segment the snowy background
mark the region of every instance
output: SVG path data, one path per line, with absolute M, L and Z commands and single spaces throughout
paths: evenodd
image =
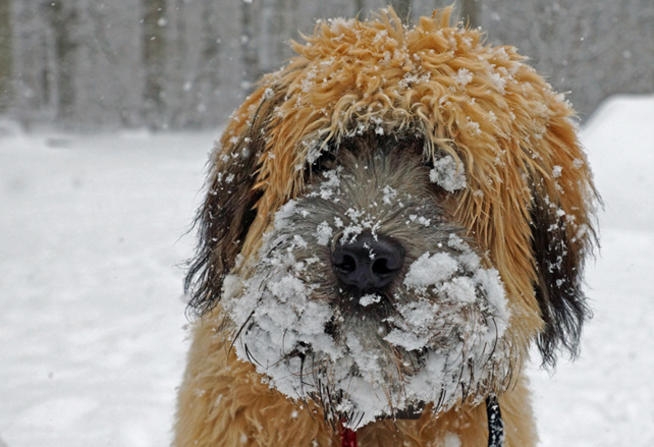
M 195 234 L 186 234 L 196 207 L 201 202 L 206 157 L 217 132 L 158 134 L 131 132 L 79 135 L 55 133 L 23 134 L 8 123 L 0 123 L 0 439 L 10 447 L 70 447 L 83 446 L 152 447 L 169 445 L 176 389 L 181 379 L 188 341 L 182 294 L 183 261 L 191 255 Z M 654 239 L 654 96 L 616 97 L 603 105 L 585 124 L 582 135 L 606 207 L 600 216 L 602 250 L 587 266 L 587 288 L 595 316 L 585 329 L 580 357 L 574 364 L 561 359 L 554 374 L 533 367 L 534 402 L 543 446 L 654 446 L 654 387 L 650 378 L 654 367 L 654 289 L 652 282 Z

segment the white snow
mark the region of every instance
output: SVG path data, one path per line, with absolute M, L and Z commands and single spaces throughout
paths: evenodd
M 375 304 L 381 302 L 382 297 L 377 294 L 367 294 L 362 296 L 361 296 L 359 300 L 359 305 L 363 307 L 367 307 L 373 304 Z
M 318 244 L 322 246 L 327 246 L 333 235 L 333 230 L 326 221 L 322 221 L 316 228 L 316 239 Z
M 473 73 L 468 70 L 464 68 L 460 68 L 462 69 L 459 69 L 455 78 L 455 80 L 456 84 L 460 86 L 462 88 L 466 86 L 473 78 Z
M 454 159 L 451 155 L 447 155 L 434 161 L 434 166 L 430 171 L 430 181 L 438 185 L 447 191 L 452 192 L 462 189 L 466 186 L 466 179 L 462 164 Z M 478 124 L 474 122 L 477 126 L 478 129 Z
M 439 283 L 448 279 L 456 272 L 458 265 L 457 261 L 451 254 L 444 252 L 440 252 L 432 255 L 428 252 L 425 253 L 410 265 L 409 269 L 404 279 L 404 283 L 409 286 L 416 288 L 420 288 Z
M 186 348 L 185 320 L 182 293 L 183 261 L 191 255 L 194 236 L 184 236 L 200 201 L 205 159 L 215 134 L 184 134 L 153 137 L 143 132 L 79 136 L 52 134 L 6 136 L 0 139 L 0 438 L 11 447 L 42 445 L 68 447 L 95 445 L 138 447 L 169 445 L 176 388 L 180 382 Z
M 184 270 L 180 263 L 191 254 L 194 235 L 183 236 L 200 201 L 206 155 L 216 133 L 151 136 L 146 133 L 75 136 L 42 133 L 35 135 L 6 135 L 0 138 L 0 375 L 0 439 L 10 447 L 41 445 L 71 447 L 93 445 L 140 447 L 169 445 L 176 389 L 181 379 L 187 345 L 181 285 Z M 651 280 L 654 246 L 654 96 L 642 97 L 618 97 L 606 103 L 585 126 L 581 135 L 607 209 L 600 215 L 602 249 L 596 260 L 587 264 L 587 289 L 595 315 L 585 328 L 579 359 L 573 363 L 561 359 L 553 376 L 534 365 L 531 371 L 535 410 L 543 446 L 648 446 L 654 444 L 654 386 L 650 377 L 654 367 L 654 294 Z
M 461 447 L 461 441 L 459 437 L 455 434 L 450 432 L 445 433 L 444 442 L 444 447 Z

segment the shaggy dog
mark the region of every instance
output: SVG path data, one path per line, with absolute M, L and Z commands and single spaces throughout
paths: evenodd
M 336 20 L 319 23 L 313 35 L 293 45 L 297 54 L 282 70 L 264 77 L 254 92 L 233 115 L 212 159 L 208 193 L 199 214 L 200 244 L 186 281 L 199 317 L 193 327 L 193 342 L 179 395 L 175 446 L 404 446 L 530 446 L 537 443 L 525 374 L 530 346 L 536 342 L 545 363 L 553 365 L 560 347 L 575 353 L 587 309 L 581 287 L 583 262 L 595 243 L 592 214 L 597 199 L 586 159 L 577 139 L 570 106 L 510 47 L 486 46 L 479 31 L 451 25 L 449 8 L 406 29 L 391 9 L 368 21 Z

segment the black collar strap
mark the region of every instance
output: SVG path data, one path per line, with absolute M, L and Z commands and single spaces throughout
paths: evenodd
M 498 400 L 496 394 L 490 394 L 486 400 L 489 438 L 488 439 L 488 447 L 503 447 L 504 443 L 504 429 Z
M 489 438 L 488 436 L 488 447 L 503 447 L 504 443 L 504 429 L 498 400 L 496 394 L 490 394 L 486 400 Z M 356 432 L 343 426 L 343 420 L 340 424 L 341 438 L 341 443 L 342 447 L 358 447 Z

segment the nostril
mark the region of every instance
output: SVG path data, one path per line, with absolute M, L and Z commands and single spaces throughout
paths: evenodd
M 383 258 L 379 259 L 377 259 L 373 262 L 372 266 L 372 270 L 373 274 L 386 275 L 393 272 L 394 270 L 389 267 L 389 263 L 387 259 Z
M 353 256 L 345 253 L 343 253 L 340 258 L 340 261 L 334 262 L 334 267 L 340 271 L 344 273 L 351 273 L 355 271 L 357 266 L 357 262 Z

